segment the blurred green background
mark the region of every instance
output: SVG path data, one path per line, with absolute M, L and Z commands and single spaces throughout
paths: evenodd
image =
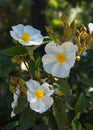
M 73 20 L 75 18 L 78 25 L 83 24 L 87 26 L 89 22 L 93 22 L 93 1 L 91 0 L 0 0 L 0 51 L 9 47 L 13 46 L 14 44 L 11 37 L 10 36 L 9 31 L 11 30 L 11 26 L 15 25 L 20 23 L 25 25 L 28 24 L 38 29 L 40 29 L 43 35 L 47 35 L 47 33 L 45 29 L 45 26 L 53 26 L 53 27 L 57 33 L 61 36 L 62 30 L 63 25 L 60 19 L 62 13 L 65 13 L 68 19 L 68 23 L 70 24 Z M 0 130 L 11 130 L 9 129 L 5 129 L 8 124 L 13 121 L 17 121 L 17 117 L 13 118 L 13 120 L 10 116 L 11 110 L 11 103 L 13 99 L 12 94 L 9 90 L 9 84 L 10 76 L 17 75 L 19 75 L 19 66 L 18 66 L 10 61 L 12 57 L 10 57 L 1 53 L 0 54 Z M 86 77 L 92 79 L 93 77 L 93 52 L 89 50 L 87 57 L 83 57 L 83 58 L 77 66 L 77 68 L 75 73 L 81 73 L 86 79 Z M 79 91 L 87 91 L 87 81 L 86 85 L 78 84 L 82 87 L 80 87 Z M 76 83 L 75 75 L 72 75 L 72 80 Z M 85 89 L 83 87 L 84 85 Z

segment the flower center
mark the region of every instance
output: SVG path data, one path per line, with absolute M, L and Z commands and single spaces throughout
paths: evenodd
M 36 90 L 36 94 L 35 92 L 37 98 L 40 99 L 44 97 L 44 90 L 40 89 Z
M 56 55 L 56 58 L 58 62 L 62 64 L 63 63 L 67 60 L 65 59 L 67 59 L 65 54 L 60 53 Z
M 29 42 L 30 40 L 30 34 L 25 32 L 24 34 L 23 32 L 21 39 L 25 42 Z

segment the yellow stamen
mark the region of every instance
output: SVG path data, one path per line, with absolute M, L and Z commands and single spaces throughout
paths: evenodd
M 35 96 L 39 99 L 43 98 L 44 96 L 44 90 L 42 89 L 38 89 L 35 94 L 37 95 Z
M 30 37 L 31 38 L 29 33 L 23 33 L 21 39 L 25 42 L 29 42 L 30 41 Z
M 57 61 L 61 64 L 65 62 L 67 59 L 65 54 L 61 53 L 57 54 L 56 57 Z

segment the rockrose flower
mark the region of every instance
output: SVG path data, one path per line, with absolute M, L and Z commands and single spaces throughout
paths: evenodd
M 93 32 L 93 23 L 89 23 L 88 26 L 90 34 Z
M 12 26 L 13 31 L 12 29 L 10 32 L 10 34 L 12 38 L 16 40 L 21 44 L 25 46 L 40 45 L 41 44 L 43 40 L 43 36 L 42 36 L 40 31 L 36 29 L 29 25 L 23 26 L 25 25 L 19 24 L 18 25 Z
M 13 96 L 14 101 L 13 101 L 11 105 L 13 110 L 12 109 L 11 116 L 12 117 L 13 117 L 17 114 L 14 113 L 14 110 L 18 103 L 18 98 L 19 96 L 17 95 L 20 95 L 20 87 L 19 89 L 17 86 L 16 91 Z
M 41 85 L 36 81 L 34 80 L 30 80 L 26 82 L 26 85 L 28 89 L 27 90 L 27 99 L 30 104 L 30 108 L 35 111 L 39 113 L 42 113 L 46 111 L 50 108 L 53 103 L 53 98 L 49 96 L 51 96 L 53 94 L 54 90 L 50 90 L 49 88 L 49 84 L 47 83 L 45 83 Z
M 61 45 L 59 45 L 57 44 L 52 41 L 53 42 L 48 43 L 45 48 L 46 53 L 42 58 L 43 66 L 45 71 L 48 73 L 52 74 L 52 75 L 60 78 L 64 78 L 68 76 L 70 72 L 70 70 L 74 65 L 76 57 L 76 54 L 77 50 L 78 50 L 76 45 L 75 45 L 71 42 L 65 42 Z

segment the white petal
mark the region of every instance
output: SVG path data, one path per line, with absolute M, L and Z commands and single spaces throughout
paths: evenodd
M 50 73 L 52 68 L 56 63 L 56 61 L 55 56 L 49 55 L 47 54 L 42 57 L 43 66 L 46 72 Z
M 76 45 L 75 45 L 71 42 L 65 42 L 60 46 L 61 48 L 63 53 L 67 54 L 70 53 L 76 53 L 78 49 Z
M 48 96 L 45 96 L 42 101 L 43 101 L 45 106 L 45 110 L 42 110 L 45 112 L 46 111 L 52 106 L 53 102 L 53 98 Z
M 37 98 L 36 99 L 35 93 L 31 92 L 28 90 L 27 91 L 27 100 L 30 102 L 36 102 Z
M 17 34 L 18 32 L 19 37 L 20 36 L 23 34 L 24 26 L 25 25 L 19 24 L 18 25 L 12 26 L 12 28 Z
M 24 28 L 24 32 L 27 32 L 31 34 L 32 35 L 40 34 L 40 31 L 36 29 L 29 25 L 26 25 Z
M 43 102 L 41 101 L 43 100 L 38 100 L 35 102 L 30 102 L 30 108 L 35 111 L 39 113 L 43 113 L 45 109 L 45 106 Z
M 46 53 L 54 55 L 58 54 L 58 53 L 60 50 L 59 44 L 57 47 L 56 43 L 54 43 L 53 41 L 49 43 L 45 46 L 45 49 Z
M 43 42 L 44 37 L 40 34 L 32 36 L 31 40 L 37 42 L 38 45 Z
M 40 83 L 34 80 L 31 80 L 30 78 L 30 80 L 26 82 L 26 85 L 28 89 L 32 92 L 34 92 L 38 89 L 41 88 L 40 84 L 38 84 Z
M 50 108 L 53 103 L 53 98 L 46 96 L 41 100 L 37 100 L 36 102 L 32 103 L 30 101 L 30 108 L 35 111 L 39 113 L 42 113 L 46 111 Z
M 18 40 L 19 40 L 19 38 L 18 34 L 14 31 L 10 31 L 10 34 L 13 39 Z
M 43 91 L 44 89 L 45 95 L 49 96 L 53 94 L 54 90 L 50 90 L 49 87 L 50 85 L 47 83 L 43 83 L 42 86 Z
M 74 52 L 73 54 L 69 54 L 67 57 L 66 65 L 70 66 L 69 67 L 69 68 L 73 67 L 75 63 L 76 55 Z
M 14 112 L 14 111 L 11 112 L 11 117 L 17 116 L 16 115 Z
M 29 42 L 25 42 L 21 39 L 17 40 L 20 41 L 18 42 L 24 46 L 29 46 L 36 45 L 40 45 L 41 44 L 43 40 L 41 38 L 40 41 L 34 41 L 30 40 Z
M 55 66 L 53 66 L 52 71 L 52 75 L 60 78 L 64 78 L 68 76 L 70 72 L 70 70 L 69 69 L 65 69 L 63 65 L 59 64 L 55 64 Z
M 11 103 L 11 107 L 14 109 L 17 105 L 18 101 L 14 101 Z
M 89 23 L 88 26 L 90 34 L 92 33 L 93 29 L 93 23 Z

